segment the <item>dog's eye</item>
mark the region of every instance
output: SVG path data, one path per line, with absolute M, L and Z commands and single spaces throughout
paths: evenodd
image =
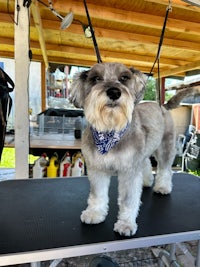
M 131 78 L 127 75 L 122 75 L 119 79 L 120 82 L 123 83 L 130 79 Z
M 95 76 L 91 78 L 92 82 L 96 83 L 102 81 L 102 78 L 99 76 Z

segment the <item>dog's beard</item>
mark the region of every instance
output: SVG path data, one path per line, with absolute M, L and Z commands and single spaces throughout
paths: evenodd
M 121 95 L 120 99 L 113 101 L 109 99 L 106 93 L 98 90 L 94 90 L 86 97 L 84 109 L 86 120 L 97 130 L 102 132 L 105 131 L 113 131 L 111 130 L 119 131 L 126 127 L 127 123 L 130 123 L 132 119 L 132 114 L 134 107 L 134 102 L 130 95 L 126 92 Z

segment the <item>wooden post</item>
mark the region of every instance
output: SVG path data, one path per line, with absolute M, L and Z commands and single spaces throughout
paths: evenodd
M 41 102 L 41 106 L 43 112 L 46 108 L 46 93 L 47 95 L 46 86 L 46 68 L 44 62 L 42 62 L 41 65 L 41 98 L 42 96 Z
M 165 77 L 162 77 L 161 80 L 161 104 L 164 104 L 165 100 Z
M 156 98 L 157 102 L 161 105 L 163 105 L 165 100 L 165 77 L 164 77 L 160 79 L 157 79 L 156 82 Z
M 23 0 L 15 1 L 15 20 L 17 23 L 17 1 L 20 9 L 18 13 L 18 22 L 15 26 L 15 89 L 15 178 L 20 179 L 29 178 L 29 167 L 28 163 L 29 147 L 29 111 L 28 113 L 29 105 L 28 93 L 29 79 L 29 58 L 28 54 L 29 48 L 29 15 L 28 8 L 23 6 Z

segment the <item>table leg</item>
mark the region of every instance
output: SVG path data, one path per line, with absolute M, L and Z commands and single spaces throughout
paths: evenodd
M 196 265 L 196 267 L 200 267 L 200 240 L 198 241 L 197 252 Z
M 41 267 L 41 262 L 33 262 L 29 265 L 32 267 Z
M 168 252 L 165 250 L 164 249 L 160 251 L 158 258 L 158 265 L 159 267 L 163 267 L 165 263 L 163 262 L 162 257 L 166 257 L 164 258 L 166 259 L 168 264 L 172 267 L 180 267 L 176 260 L 176 256 L 175 254 L 176 248 L 176 244 L 171 244 L 170 247 L 170 252 Z
M 56 259 L 54 260 L 53 260 L 49 266 L 50 267 L 57 267 L 57 265 L 61 262 L 62 262 L 63 259 Z

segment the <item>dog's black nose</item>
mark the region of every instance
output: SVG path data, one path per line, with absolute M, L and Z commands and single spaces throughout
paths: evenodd
M 120 98 L 121 94 L 121 92 L 118 88 L 112 87 L 113 88 L 109 88 L 106 92 L 108 97 L 112 100 L 116 100 Z

